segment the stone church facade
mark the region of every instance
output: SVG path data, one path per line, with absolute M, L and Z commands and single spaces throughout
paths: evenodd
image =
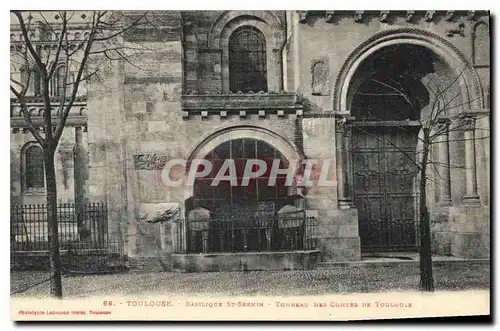
M 124 242 L 130 265 L 184 271 L 306 268 L 322 263 L 360 260 L 366 254 L 418 250 L 418 176 L 409 154 L 416 155 L 423 116 L 437 103 L 449 107 L 434 128 L 442 134 L 431 148 L 426 191 L 434 253 L 465 258 L 490 258 L 490 13 L 478 11 L 172 11 L 155 13 L 162 23 L 154 27 L 131 30 L 123 36 L 123 44 L 146 44 L 149 50 L 133 56 L 130 62 L 111 61 L 101 72 L 102 84 L 91 82 L 81 89 L 56 155 L 59 202 L 101 201 L 107 203 L 110 235 Z M 250 158 L 265 154 L 286 160 L 329 159 L 334 187 L 277 187 L 272 193 L 258 185 L 241 192 L 236 188 L 211 189 L 198 180 L 194 186 L 165 186 L 158 170 L 170 159 L 203 159 Z M 222 242 L 234 240 L 235 231 L 212 235 L 210 222 L 230 214 L 249 215 L 254 219 L 264 207 L 270 216 L 291 205 L 314 223 L 314 245 L 290 246 L 288 250 L 268 245 L 271 231 L 238 232 L 240 246 L 229 248 Z M 37 146 L 24 124 L 14 98 L 11 102 L 11 203 L 24 204 L 45 203 L 43 172 L 37 171 Z M 163 222 L 147 222 L 147 216 L 164 208 L 176 210 L 175 216 Z M 30 104 L 34 113 L 42 106 L 35 95 Z M 390 93 L 395 85 L 408 94 Z M 260 247 L 252 246 L 254 241 L 264 242 Z

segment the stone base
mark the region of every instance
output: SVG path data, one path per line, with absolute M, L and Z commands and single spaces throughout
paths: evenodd
M 354 237 L 345 237 L 323 238 L 319 238 L 319 246 L 321 254 L 321 262 L 329 262 L 352 261 L 357 261 L 361 260 L 360 236 Z
M 247 271 L 270 270 L 303 270 L 315 268 L 318 261 L 319 251 L 313 251 L 268 252 L 234 253 L 193 254 L 173 254 L 171 257 L 172 270 L 182 272 L 204 272 L 227 271 Z
M 431 238 L 432 252 L 433 254 L 442 255 L 447 255 L 445 256 L 451 255 L 451 241 L 452 233 L 448 232 L 432 231 L 431 234 Z
M 358 225 L 358 212 L 354 207 L 349 209 L 341 210 L 334 209 L 323 211 L 320 215 L 320 220 L 317 232 L 318 236 L 318 247 L 321 253 L 321 262 L 357 261 L 361 259 L 361 253 L 359 232 Z
M 451 254 L 457 257 L 475 259 L 486 259 L 490 258 L 490 236 L 488 235 L 477 233 L 454 233 L 452 237 L 451 244 Z
M 171 271 L 171 261 L 170 256 L 161 257 L 149 256 L 147 257 L 129 257 L 129 266 L 131 271 L 154 272 Z

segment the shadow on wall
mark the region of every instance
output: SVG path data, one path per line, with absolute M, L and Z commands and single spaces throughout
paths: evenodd
M 304 112 L 308 112 L 315 113 L 322 112 L 322 108 L 320 106 L 313 102 L 308 99 L 302 95 L 300 95 L 299 98 L 300 102 L 303 104 L 303 108 Z
M 11 203 L 20 203 L 20 197 L 19 186 L 21 177 L 20 170 L 20 157 L 15 152 L 11 150 L 10 153 L 10 193 Z

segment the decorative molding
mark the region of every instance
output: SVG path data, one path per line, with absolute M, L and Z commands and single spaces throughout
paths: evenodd
M 303 113 L 303 106 L 298 95 L 294 93 L 285 93 L 274 93 L 234 94 L 204 95 L 182 95 L 181 101 L 182 115 L 184 119 L 188 119 L 192 116 L 200 116 L 204 118 L 214 115 L 223 118 L 227 118 L 233 115 L 243 118 L 254 114 L 260 118 L 264 118 L 269 115 L 274 114 L 283 117 L 287 115 L 301 116 Z
M 345 117 L 335 117 L 335 129 L 336 133 L 343 133 L 347 124 L 347 121 Z
M 441 118 L 437 120 L 439 121 L 438 122 L 436 127 L 436 131 L 443 135 L 449 134 L 448 133 L 448 129 L 451 123 L 451 120 L 448 118 Z
M 381 11 L 380 16 L 379 14 L 379 18 L 380 22 L 385 23 L 388 21 L 388 18 L 390 11 Z
M 444 16 L 444 20 L 450 22 L 448 21 L 452 21 L 455 15 L 455 11 L 447 11 L 445 15 Z
M 491 112 L 490 109 L 491 108 L 479 108 L 477 109 L 468 109 L 468 110 L 461 113 L 460 116 L 478 117 L 481 116 L 489 116 Z
M 88 122 L 87 116 L 73 116 L 69 115 L 67 119 L 65 125 L 69 127 L 73 126 L 80 127 L 86 127 Z M 24 128 L 28 129 L 28 125 L 24 118 L 21 117 L 17 118 L 11 118 L 10 123 L 11 128 Z M 43 117 L 32 117 L 31 120 L 32 123 L 35 128 L 39 128 L 43 132 L 45 124 Z M 56 117 L 52 117 L 52 124 L 54 128 L 60 123 L 60 119 Z
M 183 79 L 179 76 L 176 76 L 168 74 L 156 74 L 158 75 L 144 76 L 138 76 L 126 75 L 124 78 L 124 84 L 158 84 L 156 83 L 172 84 L 181 83 Z
M 235 10 L 233 11 L 225 11 L 215 20 L 210 29 L 208 33 L 207 42 L 207 48 L 214 49 L 218 49 L 222 46 L 220 44 L 221 36 L 227 24 L 236 18 L 240 16 L 249 16 L 253 17 L 258 20 L 267 24 L 273 32 L 281 31 L 284 29 L 284 25 L 282 21 L 276 14 L 271 11 L 253 10 L 255 11 L 245 11 Z M 283 38 L 280 36 L 278 45 Z
M 433 21 L 436 11 L 432 10 L 428 11 L 426 11 L 424 18 L 424 19 L 426 22 L 430 22 Z
M 43 114 L 45 109 L 43 104 L 35 103 L 26 103 L 26 109 L 29 115 L 34 118 L 39 117 L 43 118 Z M 86 116 L 87 110 L 86 103 L 74 103 L 69 112 L 69 116 Z M 10 117 L 14 119 L 17 118 L 24 118 L 22 113 L 22 109 L 20 104 L 11 104 L 10 111 Z M 59 104 L 52 104 L 51 113 L 52 118 L 57 118 L 60 116 L 59 111 Z
M 38 95 L 38 96 L 32 95 L 34 96 L 25 96 L 24 99 L 26 104 L 44 104 L 44 99 L 43 97 Z M 74 104 L 77 104 L 82 103 L 86 104 L 87 100 L 87 96 L 86 95 L 84 96 L 77 96 L 75 99 Z M 60 97 L 50 97 L 50 100 L 53 105 L 55 104 L 59 104 L 59 103 L 61 99 Z M 17 98 L 11 98 L 10 101 L 11 104 L 19 104 L 19 99 Z
M 416 12 L 412 10 L 408 10 L 406 13 L 406 14 L 405 18 L 406 22 L 411 23 L 413 19 L 415 13 Z
M 299 23 L 303 24 L 307 22 L 308 11 L 297 11 L 299 22 Z
M 333 23 L 334 13 L 334 11 L 326 11 L 325 16 L 325 21 L 328 23 Z
M 441 18 L 435 22 L 441 24 L 444 22 L 455 22 L 457 18 L 467 19 L 472 21 L 478 16 L 488 15 L 488 11 L 477 11 L 457 10 L 453 11 L 419 10 L 370 10 L 366 11 L 360 10 L 356 11 L 350 10 L 317 10 L 305 11 L 297 10 L 297 21 L 303 24 L 306 23 L 312 18 L 324 18 L 326 23 L 333 23 L 335 20 L 335 16 L 348 17 L 353 17 L 355 22 L 362 23 L 366 15 L 371 18 L 378 16 L 379 21 L 382 22 L 392 23 L 389 17 L 396 17 L 405 19 L 407 23 L 418 23 L 412 20 L 431 22 L 437 17 Z
M 459 35 L 463 37 L 465 36 L 465 24 L 462 22 L 457 22 L 453 27 L 446 29 L 446 36 L 451 37 L 455 35 Z
M 160 155 L 155 154 L 157 153 L 147 153 L 141 154 L 133 155 L 133 162 L 135 170 L 160 170 L 164 167 L 168 160 L 168 156 Z
M 224 110 L 229 112 L 233 111 L 248 110 L 279 110 L 277 109 L 289 110 L 302 109 L 302 104 L 297 94 L 284 92 L 285 93 L 274 93 L 232 94 L 204 95 L 194 94 L 182 95 L 181 102 L 181 106 L 184 111 L 219 111 Z
M 465 115 L 460 118 L 459 125 L 464 131 L 470 131 L 474 130 L 475 126 L 475 119 L 474 117 Z
M 476 12 L 477 11 L 471 10 L 470 11 L 469 10 L 467 14 L 467 18 L 470 22 L 471 21 L 475 20 Z
M 363 20 L 364 11 L 355 11 L 354 16 L 354 21 L 358 23 L 361 23 Z
M 318 112 L 312 113 L 313 112 L 308 112 L 303 114 L 303 118 L 307 119 L 308 118 L 333 118 L 336 116 L 331 112 L 327 112 L 323 113 Z

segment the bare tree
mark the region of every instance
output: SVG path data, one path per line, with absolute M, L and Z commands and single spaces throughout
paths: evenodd
M 57 190 L 54 158 L 56 150 L 66 125 L 68 117 L 82 86 L 92 79 L 99 82 L 99 73 L 105 61 L 125 61 L 131 64 L 130 57 L 134 51 L 146 50 L 146 47 L 136 43 L 123 43 L 123 37 L 128 31 L 150 23 L 145 12 L 134 16 L 128 16 L 120 12 L 95 11 L 87 12 L 40 12 L 12 11 L 22 36 L 21 40 L 11 40 L 11 60 L 21 68 L 21 79 L 11 77 L 10 91 L 20 106 L 20 110 L 29 131 L 40 145 L 43 151 L 47 198 L 47 218 L 49 226 L 50 260 L 50 292 L 53 297 L 62 298 L 61 273 L 57 211 Z M 28 110 L 28 103 L 33 91 L 43 102 L 43 112 L 40 119 L 32 118 Z
M 466 168 L 462 165 L 448 164 L 432 157 L 432 146 L 439 144 L 446 144 L 453 142 L 447 138 L 443 140 L 442 136 L 449 137 L 452 132 L 463 132 L 467 125 L 467 121 L 460 109 L 465 108 L 476 100 L 462 100 L 459 84 L 468 68 L 466 65 L 460 72 L 452 77 L 447 77 L 443 80 L 437 75 L 426 76 L 421 81 L 431 96 L 428 105 L 422 105 L 422 100 L 412 97 L 412 91 L 395 80 L 387 81 L 372 79 L 372 82 L 378 84 L 386 92 L 369 93 L 357 92 L 357 94 L 378 97 L 384 97 L 388 96 L 401 98 L 411 108 L 412 112 L 420 115 L 416 120 L 420 129 L 417 146 L 415 154 L 405 151 L 391 141 L 384 141 L 406 157 L 417 170 L 418 206 L 419 234 L 420 240 L 419 245 L 420 267 L 420 291 L 434 291 L 434 281 L 432 267 L 431 234 L 430 227 L 430 216 L 427 195 L 429 182 L 434 181 L 428 173 L 432 171 L 440 177 L 440 169 L 459 168 Z M 405 79 L 415 79 L 412 73 L 405 73 Z M 466 141 L 466 138 L 453 140 L 456 141 Z M 488 135 L 478 139 L 490 139 Z M 402 130 L 408 129 L 403 126 L 397 127 Z M 381 119 L 374 117 L 367 119 L 376 120 Z M 372 134 L 366 130 L 366 134 Z

